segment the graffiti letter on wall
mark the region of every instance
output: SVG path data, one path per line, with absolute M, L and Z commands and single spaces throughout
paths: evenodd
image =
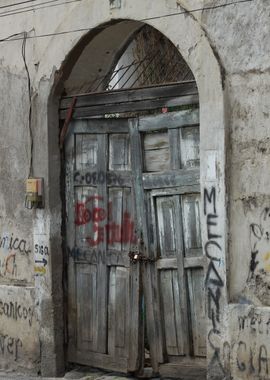
M 216 190 L 213 186 L 210 190 L 204 188 L 204 213 L 206 217 L 207 229 L 207 241 L 204 247 L 205 253 L 210 260 L 206 276 L 206 286 L 208 294 L 208 317 L 211 322 L 212 329 L 210 331 L 208 335 L 208 340 L 210 345 L 214 352 L 209 365 L 216 378 L 224 378 L 226 371 L 221 362 L 220 353 L 220 347 L 215 343 L 216 341 L 215 336 L 220 336 L 220 306 L 221 290 L 224 286 L 224 283 L 217 269 L 216 262 L 220 262 L 220 258 L 218 256 L 221 252 L 221 246 L 218 241 L 222 236 L 216 232 L 218 225 L 218 220 L 219 220 L 216 207 Z

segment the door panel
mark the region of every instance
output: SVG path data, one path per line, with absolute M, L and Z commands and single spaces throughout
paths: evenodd
M 68 330 L 69 334 L 68 355 L 70 361 L 125 372 L 138 370 L 141 364 L 142 349 L 139 344 L 140 314 L 140 288 L 139 267 L 130 266 L 129 253 L 137 242 L 134 207 L 134 198 L 130 165 L 130 146 L 128 133 L 124 132 L 124 121 L 100 120 L 74 121 L 71 127 L 72 131 L 66 143 L 66 163 L 67 243 L 69 255 L 68 272 Z M 101 133 L 91 133 L 92 127 Z
M 186 332 L 183 328 L 184 323 L 183 316 L 180 311 L 181 309 L 181 303 L 183 303 L 183 297 L 179 288 L 179 282 L 177 270 L 173 269 L 164 269 L 160 270 L 159 277 L 159 285 L 162 301 L 162 314 L 164 326 L 165 341 L 166 351 L 168 355 L 181 356 L 185 355 Z
M 125 134 L 110 134 L 109 137 L 110 145 L 109 168 L 111 170 L 130 170 L 130 150 L 129 135 Z
M 144 151 L 143 149 L 144 159 L 144 172 L 159 172 L 163 170 L 169 169 L 170 161 L 169 138 L 167 133 L 158 132 L 156 133 L 145 133 L 143 139 L 143 145 Z
M 190 307 L 191 322 L 193 345 L 193 353 L 195 357 L 206 357 L 206 337 L 205 333 L 206 329 L 206 312 L 205 308 L 204 287 L 204 270 L 199 268 L 195 268 L 187 271 L 189 291 Z
M 128 337 L 129 306 L 127 301 L 129 298 L 129 271 L 127 268 L 111 266 L 110 269 L 109 292 L 108 319 L 108 354 L 113 356 L 124 357 L 128 351 L 128 342 L 127 335 Z
M 77 337 L 78 349 L 82 350 L 91 351 L 98 351 L 97 330 L 98 332 L 97 319 L 97 265 L 92 265 L 78 264 L 76 270 L 77 268 L 77 289 L 82 289 L 77 295 L 77 317 L 78 335 Z
M 175 356 L 187 354 L 189 349 L 189 339 L 187 326 L 188 322 L 187 317 L 187 307 L 185 281 L 183 267 L 183 241 L 181 232 L 182 228 L 180 199 L 178 195 L 168 196 L 164 197 L 155 197 L 155 201 L 151 203 L 156 208 L 155 212 L 156 216 L 157 250 L 158 254 L 157 261 L 162 263 L 158 270 L 159 280 L 158 286 L 162 300 L 164 328 L 166 345 L 166 354 Z M 178 344 L 173 349 L 168 343 L 168 336 L 173 336 Z M 175 269 L 171 269 L 172 260 L 174 260 Z
M 65 146 L 66 164 L 66 239 L 69 256 L 68 273 L 68 359 L 73 362 L 124 372 L 135 372 L 141 368 L 144 333 L 142 313 L 142 282 L 146 313 L 147 333 L 153 370 L 162 374 L 183 373 L 186 364 L 196 371 L 203 366 L 206 353 L 204 277 L 206 261 L 202 251 L 200 220 L 200 175 L 198 110 L 192 110 L 131 120 L 115 119 L 75 120 Z M 142 259 L 131 265 L 129 255 L 133 252 Z
M 166 375 L 166 369 L 171 364 L 175 373 L 175 366 L 179 366 L 179 375 L 184 364 L 188 363 L 197 368 L 201 368 L 202 360 L 206 355 L 206 317 L 205 308 L 204 277 L 206 261 L 203 253 L 201 241 L 200 216 L 199 157 L 199 137 L 198 114 L 196 110 L 151 117 L 140 118 L 130 123 L 131 142 L 132 150 L 131 160 L 136 179 L 135 184 L 137 213 L 139 217 L 141 227 L 139 231 L 143 237 L 143 254 L 151 260 L 144 260 L 143 273 L 144 291 L 147 295 L 146 304 L 150 348 L 153 366 Z M 190 112 L 194 125 L 181 125 L 182 113 L 186 114 Z M 160 356 L 155 348 L 157 344 L 161 345 L 162 351 Z

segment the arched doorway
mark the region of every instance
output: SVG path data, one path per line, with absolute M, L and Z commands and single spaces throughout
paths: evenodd
M 65 131 L 62 135 L 65 147 L 66 205 L 66 248 L 68 259 L 68 361 L 125 372 L 142 373 L 145 364 L 151 365 L 154 373 L 161 373 L 167 376 L 195 376 L 202 373 L 205 366 L 206 346 L 206 324 L 204 286 L 204 270 L 206 263 L 202 250 L 200 223 L 200 174 L 198 94 L 192 74 L 176 49 L 161 35 L 137 22 L 123 21 L 103 29 L 84 49 L 65 84 L 65 94 L 61 102 L 60 114 L 65 122 Z M 111 27 L 120 34 L 129 28 L 129 37 L 116 46 L 112 55 L 106 36 L 112 33 Z M 125 52 L 129 51 L 132 43 L 136 54 L 146 53 L 136 59 L 125 59 Z M 93 56 L 93 50 L 103 40 L 107 49 L 99 49 L 99 66 Z M 157 51 L 146 52 L 150 36 Z M 91 68 L 84 66 L 90 60 L 96 75 L 89 80 Z M 88 92 L 82 96 L 73 92 L 75 88 L 81 92 Z M 74 118 L 67 127 L 72 112 Z

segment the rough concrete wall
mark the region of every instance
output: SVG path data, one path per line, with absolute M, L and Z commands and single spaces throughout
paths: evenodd
M 210 258 L 208 272 L 208 295 L 212 294 L 210 311 L 215 313 L 215 322 L 209 318 L 209 331 L 213 334 L 208 339 L 209 377 L 216 380 L 231 376 L 235 379 L 270 379 L 270 347 L 268 331 L 270 313 L 269 288 L 269 207 L 269 98 L 270 76 L 269 72 L 270 40 L 269 14 L 270 5 L 268 0 L 255 1 L 204 12 L 150 21 L 154 26 L 169 37 L 177 45 L 192 68 L 198 81 L 203 112 L 202 179 L 205 185 L 207 208 L 203 219 L 204 243 L 208 243 L 207 228 L 208 212 L 215 216 L 215 233 L 222 236 L 222 251 L 216 261 Z M 60 159 L 58 144 L 57 103 L 48 113 L 48 100 L 54 79 L 53 73 L 60 68 L 68 54 L 85 32 L 64 35 L 28 40 L 26 53 L 32 85 L 36 95 L 33 102 L 34 149 L 34 175 L 44 177 L 46 186 L 46 208 L 36 213 L 24 210 L 24 181 L 28 174 L 29 148 L 27 82 L 21 54 L 21 41 L 2 44 L 0 54 L 1 139 L 0 224 L 0 330 L 0 365 L 10 368 L 22 367 L 39 371 L 39 338 L 41 343 L 42 373 L 61 372 L 63 362 L 62 341 L 62 295 L 61 216 L 61 203 L 59 187 Z M 86 5 L 72 4 L 23 14 L 2 19 L 1 39 L 15 32 L 30 31 L 34 35 L 92 27 L 115 18 L 141 19 L 186 9 L 223 4 L 227 1 L 166 0 L 152 1 L 122 0 L 121 7 L 110 9 L 109 1 L 103 0 Z M 213 172 L 223 179 L 223 150 L 218 146 L 224 131 L 213 122 L 223 112 L 218 95 L 212 90 L 221 83 L 208 83 L 216 80 L 216 67 L 212 66 L 206 40 L 211 45 L 224 80 L 224 93 L 226 97 L 226 122 L 228 135 L 226 180 L 230 230 L 228 237 L 224 225 L 224 189 L 220 189 L 221 182 L 211 177 Z M 36 245 L 48 247 L 49 255 L 46 273 L 34 281 L 34 257 Z M 20 318 L 17 308 L 17 319 L 1 309 L 1 302 L 5 305 L 22 305 L 29 314 Z M 211 194 L 213 187 L 217 195 L 215 208 Z M 31 327 L 28 318 L 34 307 L 35 311 Z M 226 297 L 227 285 L 230 291 L 230 305 Z M 220 281 L 216 282 L 213 276 L 217 271 Z M 226 263 L 227 253 L 231 261 Z M 226 283 L 226 272 L 230 283 Z
M 269 288 L 270 290 L 269 261 L 270 256 L 269 191 L 270 180 L 268 167 L 270 163 L 269 146 L 269 95 L 270 85 L 269 64 L 270 48 L 269 41 L 270 35 L 269 18 L 270 5 L 268 1 L 254 1 L 254 2 L 225 8 L 221 11 L 204 12 L 200 19 L 219 58 L 224 70 L 228 105 L 227 114 L 230 131 L 228 150 L 228 171 L 227 181 L 230 231 L 228 236 L 230 261 L 228 270 L 230 297 L 230 303 L 225 311 L 226 317 L 224 329 L 225 335 L 220 348 L 220 356 L 224 371 L 235 379 L 270 379 L 269 308 L 264 306 L 270 306 Z
M 1 93 L 0 91 L 1 141 L 0 157 L 1 167 L 0 196 L 0 368 L 12 368 L 38 371 L 39 351 L 39 342 L 35 308 L 35 302 L 32 224 L 32 213 L 24 209 L 25 179 L 28 175 L 29 163 L 29 133 L 27 120 L 28 112 L 27 82 L 23 72 L 11 73 L 7 67 L 1 67 L 0 72 Z
M 34 369 L 38 370 L 40 358 L 39 351 L 39 341 L 37 320 L 35 298 L 35 291 L 33 287 L 19 287 L 2 285 L 0 288 L 0 316 L 1 322 L 0 343 L 1 347 L 0 364 L 1 368 L 9 370 L 11 366 L 18 371 L 24 371 L 28 370 L 32 373 Z

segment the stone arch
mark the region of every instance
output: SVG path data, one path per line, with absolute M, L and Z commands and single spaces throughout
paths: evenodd
M 46 68 L 41 64 L 36 78 L 44 74 L 51 79 L 45 86 L 50 89 L 50 95 L 47 102 L 48 150 L 49 157 L 54 157 L 54 161 L 48 159 L 48 179 L 49 189 L 48 196 L 49 210 L 51 221 L 50 236 L 52 244 L 51 251 L 58 252 L 57 258 L 52 255 L 50 272 L 51 276 L 53 319 L 54 331 L 59 331 L 63 331 L 62 310 L 59 306 L 62 302 L 62 276 L 63 262 L 61 244 L 61 190 L 60 175 L 61 158 L 59 146 L 58 105 L 64 82 L 70 75 L 85 47 L 99 37 L 100 31 L 109 28 L 116 28 L 127 19 L 133 24 L 127 39 L 122 41 L 122 49 L 132 34 L 141 27 L 142 19 L 167 37 L 177 48 L 191 69 L 197 82 L 200 98 L 201 157 L 201 189 L 209 192 L 215 189 L 215 207 L 219 221 L 218 229 L 221 236 L 219 243 L 221 248 L 219 260 L 224 264 L 218 270 L 223 283 L 220 303 L 225 304 L 227 299 L 226 286 L 226 279 L 227 223 L 225 201 L 226 125 L 225 102 L 223 86 L 222 69 L 207 37 L 200 25 L 192 15 L 188 14 L 181 16 L 181 22 L 172 22 L 172 18 L 156 19 L 149 19 L 157 14 L 167 14 L 168 10 L 164 1 L 159 1 L 155 12 L 150 6 L 151 1 L 140 0 L 136 2 L 136 7 L 131 0 L 127 0 L 122 8 L 111 11 L 108 5 L 102 4 L 98 1 L 93 2 L 91 14 L 78 7 L 59 24 L 59 30 L 69 30 L 76 29 L 76 23 L 80 22 L 80 29 L 89 28 L 89 19 L 92 28 L 89 32 L 81 31 L 71 38 L 65 39 L 57 63 L 54 59 L 54 52 L 59 46 L 58 36 L 52 37 L 46 49 L 47 61 L 54 62 L 53 68 Z M 43 351 L 41 361 L 42 375 L 53 375 L 62 371 L 64 363 L 63 346 L 63 334 L 59 332 L 49 338 L 41 332 Z M 202 209 L 202 228 L 203 244 L 206 244 L 208 239 L 207 216 Z M 48 366 L 48 358 L 47 351 L 53 348 L 55 364 Z M 211 350 L 216 354 L 218 347 L 210 347 L 209 354 L 209 362 L 211 363 L 212 355 Z M 41 321 L 46 317 L 46 313 L 42 314 L 41 308 Z M 44 299 L 50 299 L 48 294 Z

